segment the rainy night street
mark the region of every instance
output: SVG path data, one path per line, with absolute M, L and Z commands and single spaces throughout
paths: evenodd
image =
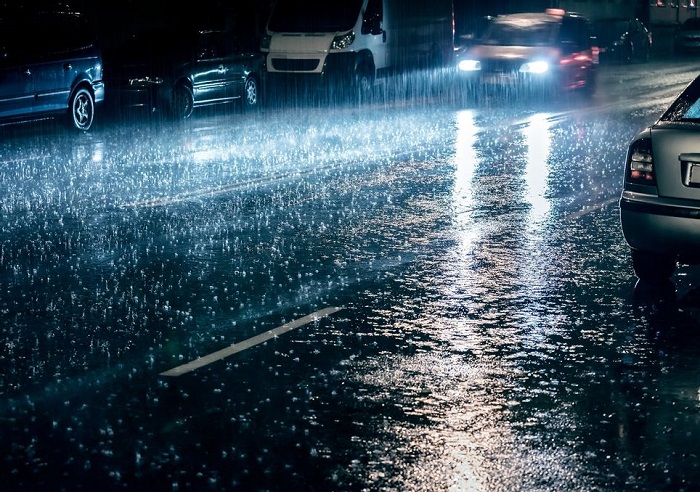
M 700 270 L 680 266 L 666 289 L 637 284 L 617 217 L 623 162 L 629 139 L 657 116 L 696 73 L 697 63 L 673 59 L 600 68 L 594 98 L 573 97 L 547 102 L 527 98 L 473 97 L 450 74 L 428 73 L 382 81 L 370 101 L 336 103 L 324 98 L 270 99 L 260 110 L 247 112 L 238 107 L 198 112 L 182 123 L 151 116 L 101 113 L 89 133 L 78 133 L 52 121 L 0 126 L 0 448 L 0 487 L 6 491 L 100 490 L 411 491 L 699 491 L 700 485 Z

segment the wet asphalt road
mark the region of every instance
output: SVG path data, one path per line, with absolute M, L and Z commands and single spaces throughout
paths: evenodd
M 637 286 L 619 227 L 616 205 L 626 144 L 640 127 L 652 121 L 695 72 L 688 59 L 602 69 L 593 101 L 576 98 L 553 103 L 491 99 L 474 102 L 448 85 L 425 94 L 429 81 L 415 79 L 400 99 L 380 98 L 367 106 L 273 105 L 258 113 L 203 113 L 184 123 L 105 117 L 91 134 L 75 135 L 49 123 L 4 128 L 0 145 L 0 327 L 0 472 L 4 490 L 394 490 L 406 491 L 693 490 L 700 488 L 700 364 L 698 272 L 681 267 L 666 290 Z

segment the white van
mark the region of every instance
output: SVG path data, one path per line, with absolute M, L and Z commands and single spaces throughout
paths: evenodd
M 278 0 L 269 18 L 260 50 L 266 54 L 266 66 L 269 79 L 282 76 L 304 76 L 338 84 L 365 93 L 371 89 L 376 78 L 386 72 L 451 64 L 454 50 L 454 12 L 452 0 L 297 0 Z

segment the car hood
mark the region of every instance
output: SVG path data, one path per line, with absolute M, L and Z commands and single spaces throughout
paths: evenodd
M 492 45 L 475 45 L 465 53 L 465 58 L 501 60 L 529 60 L 541 58 L 554 58 L 560 55 L 560 51 L 556 48 L 544 46 L 514 46 Z
M 334 33 L 277 33 L 271 38 L 270 49 L 271 52 L 293 54 L 303 54 L 316 52 L 319 53 L 328 52 L 331 44 L 336 34 Z

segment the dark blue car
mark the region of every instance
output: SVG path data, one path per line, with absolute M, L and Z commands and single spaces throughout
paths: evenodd
M 149 30 L 135 34 L 121 46 L 106 54 L 106 63 L 109 76 L 107 82 L 110 89 L 109 104 L 112 109 L 118 111 L 140 108 L 149 113 L 157 112 L 179 119 L 188 119 L 196 107 L 220 105 L 239 102 L 245 110 L 258 107 L 261 101 L 264 70 L 264 58 L 260 53 L 244 48 L 232 31 L 226 30 L 176 26 L 171 28 Z

